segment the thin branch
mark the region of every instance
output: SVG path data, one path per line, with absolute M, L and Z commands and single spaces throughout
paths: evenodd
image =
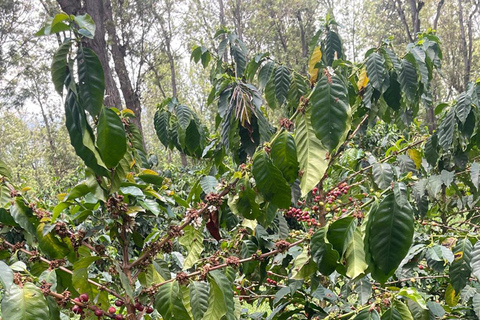
M 248 258 L 241 259 L 237 262 L 240 264 L 256 260 L 261 261 L 268 257 L 285 251 L 293 247 L 306 241 L 308 239 L 304 238 L 290 244 L 283 250 L 277 249 L 271 251 L 260 255 L 254 255 Z M 168 283 L 170 283 L 176 280 L 176 277 L 171 279 L 167 280 L 154 285 L 147 289 L 144 289 L 143 292 L 151 292 Z M 231 264 L 224 263 L 208 268 L 208 272 L 224 268 Z M 185 275 L 182 277 L 189 278 L 202 275 L 203 271 L 196 271 Z
M 149 258 L 152 249 L 147 249 L 145 253 L 136 260 L 126 267 L 131 269 L 140 264 Z M 235 186 L 239 179 L 238 178 L 226 187 L 219 195 L 220 198 L 228 194 Z M 161 240 L 155 247 L 162 247 L 169 241 L 175 238 L 175 235 L 169 233 L 168 235 Z M 181 231 L 193 221 L 194 217 L 190 215 L 186 219 L 179 227 L 178 225 L 177 231 Z M 208 211 L 208 206 L 204 207 L 198 211 L 198 216 L 201 216 Z
M 91 284 L 95 286 L 100 290 L 105 291 L 123 301 L 123 297 L 121 295 L 105 286 L 90 279 L 86 280 Z M 19 248 L 20 251 L 30 256 L 37 256 L 37 254 L 33 252 L 27 250 L 23 248 Z M 73 271 L 72 271 L 65 267 L 59 265 L 59 269 L 63 271 L 72 275 L 73 275 Z M 39 260 L 46 263 L 50 265 L 53 262 L 43 257 L 39 257 Z M 17 246 L 14 245 L 5 240 L 4 239 L 4 243 L 13 249 L 17 249 Z

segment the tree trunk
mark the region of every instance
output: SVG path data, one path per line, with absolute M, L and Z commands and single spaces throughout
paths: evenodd
M 120 46 L 116 30 L 111 3 L 111 0 L 106 0 L 104 3 L 104 9 L 106 17 L 106 29 L 109 35 L 113 58 L 114 62 L 115 70 L 119 80 L 121 89 L 125 102 L 127 108 L 133 111 L 136 117 L 132 121 L 138 128 L 142 136 L 143 147 L 146 152 L 146 148 L 141 121 L 142 115 L 142 111 L 140 99 L 137 92 L 133 88 L 131 81 L 129 77 L 125 61 L 125 55 Z M 92 1 L 95 2 L 99 0 L 85 0 L 88 2 Z
M 224 27 L 226 26 L 225 19 L 224 5 L 223 0 L 218 0 L 219 6 L 219 17 L 221 26 Z M 224 62 L 228 63 L 228 54 L 227 50 L 224 50 L 223 56 Z M 222 35 L 221 38 L 222 40 L 225 39 L 225 35 Z
M 96 0 L 87 0 L 85 3 L 85 7 L 82 7 L 80 1 L 76 0 L 57 0 L 63 10 L 68 14 L 79 14 L 86 11 L 93 19 L 96 25 L 96 30 L 94 39 L 85 39 L 85 46 L 92 49 L 97 55 L 102 64 L 105 77 L 106 94 L 104 102 L 106 106 L 121 108 L 121 103 L 120 94 L 114 80 L 112 71 L 109 65 L 109 61 L 106 41 L 105 40 L 105 15 L 102 3 L 104 1 Z
M 468 85 L 470 70 L 469 55 L 467 49 L 467 42 L 464 22 L 462 1 L 465 1 L 463 0 L 458 0 L 458 15 L 460 30 L 460 35 L 461 51 L 463 52 L 464 68 L 463 87 L 461 91 L 465 90 L 467 83 Z
M 438 25 L 438 21 L 440 17 L 442 7 L 444 4 L 444 0 L 440 0 L 437 6 L 436 15 L 434 20 L 433 29 L 435 29 L 436 30 Z
M 392 3 L 394 7 L 397 11 L 403 24 L 404 25 L 407 36 L 410 41 L 413 42 L 414 40 L 410 31 L 410 28 L 407 21 L 405 16 L 405 12 L 403 8 L 401 0 L 391 0 Z
M 297 19 L 299 24 L 301 40 L 302 52 L 302 57 L 305 59 L 309 58 L 308 57 L 308 46 L 305 33 L 305 30 L 302 18 L 301 12 L 300 9 L 297 13 Z M 304 72 L 306 72 L 308 71 L 308 67 L 306 63 L 304 67 Z
M 235 4 L 233 8 L 233 12 L 235 28 L 239 39 L 243 42 L 243 29 L 242 14 L 242 10 L 241 5 L 242 1 L 240 0 L 235 0 Z
M 417 35 L 420 31 L 420 25 L 421 23 L 419 14 L 424 5 L 424 1 L 418 1 L 418 3 L 417 4 L 417 0 L 410 0 L 411 12 L 412 20 L 413 40 L 416 41 L 418 37 L 417 36 Z
M 79 0 L 57 0 L 63 11 L 69 14 L 79 14 L 86 11 L 92 17 L 96 24 L 96 33 L 93 40 L 86 40 L 86 46 L 95 51 L 101 61 L 105 77 L 106 90 L 105 105 L 110 106 L 114 106 L 121 109 L 121 103 L 120 94 L 113 77 L 113 73 L 110 68 L 106 41 L 105 36 L 107 31 L 109 35 L 112 52 L 116 73 L 118 77 L 125 102 L 127 108 L 132 110 L 136 116 L 132 121 L 138 128 L 142 136 L 144 149 L 146 150 L 141 122 L 141 106 L 139 97 L 133 88 L 128 74 L 123 53 L 120 48 L 113 17 L 111 2 L 110 0 L 85 0 L 83 8 Z

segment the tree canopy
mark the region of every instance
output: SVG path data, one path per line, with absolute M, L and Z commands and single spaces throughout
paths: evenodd
M 20 113 L 22 99 L 2 99 L 0 178 L 0 317 L 4 319 L 206 319 L 480 319 L 479 160 L 480 77 L 474 82 L 478 50 L 478 20 L 480 2 L 412 1 L 409 7 L 404 1 L 343 1 L 323 13 L 318 1 L 191 1 L 179 4 L 172 1 L 57 1 L 62 11 L 52 2 L 40 1 L 51 17 L 35 32 L 38 50 L 18 59 L 21 49 L 7 41 L 0 48 L 10 48 L 9 64 L 0 74 L 14 92 L 22 89 L 40 108 L 40 117 L 29 122 L 15 115 L 14 106 Z M 376 19 L 379 41 L 357 25 L 359 19 Z M 442 22 L 452 18 L 454 9 L 458 23 L 456 36 L 442 35 Z M 12 25 L 8 27 L 6 14 L 1 23 L 8 37 L 26 36 Z M 62 100 L 61 115 L 52 116 L 56 99 L 46 94 L 51 87 Z M 179 32 L 189 47 L 190 68 L 180 52 Z M 1 9 L 8 13 L 23 3 L 12 0 L 0 2 Z M 390 24 L 377 13 L 397 14 L 399 18 Z M 15 71 L 31 80 L 12 83 Z M 461 43 L 461 58 L 451 45 Z M 32 68 L 38 54 L 42 67 Z M 37 143 L 36 134 L 44 136 L 45 144 Z M 394 30 L 395 37 L 386 38 L 384 32 Z M 197 14 L 184 16 L 180 7 Z M 432 16 L 433 28 L 423 27 Z M 375 6 L 376 14 L 361 11 Z M 312 21 L 321 12 L 324 18 Z

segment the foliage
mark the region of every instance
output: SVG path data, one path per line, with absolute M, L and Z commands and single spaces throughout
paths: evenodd
M 66 123 L 72 145 L 86 166 L 85 179 L 65 194 L 51 207 L 12 185 L 9 167 L 0 161 L 0 191 L 2 314 L 7 317 L 59 319 L 63 317 L 131 319 L 290 319 L 375 319 L 478 318 L 480 296 L 478 222 L 479 179 L 477 118 L 480 105 L 480 83 L 471 83 L 456 100 L 439 106 L 439 128 L 431 135 L 417 118 L 431 91 L 431 82 L 442 58 L 437 36 L 429 31 L 400 56 L 388 42 L 367 51 L 365 61 L 353 63 L 347 59 L 331 13 L 311 42 L 313 48 L 308 76 L 278 62 L 266 52 L 249 58 L 246 46 L 236 34 L 223 29 L 217 32 L 218 48 L 195 47 L 191 59 L 210 69 L 212 88 L 207 102 L 218 107 L 214 133 L 210 135 L 198 115 L 175 97 L 161 102 L 155 117 L 155 129 L 161 143 L 205 162 L 206 169 L 191 175 L 186 189 L 172 184 L 171 175 L 154 171 L 144 152 L 141 133 L 131 121 L 132 111 L 104 107 L 104 76 L 96 54 L 82 45 L 82 38 L 94 37 L 95 27 L 88 15 L 72 16 L 61 13 L 48 22 L 38 35 L 68 31 L 73 37 L 65 39 L 53 58 L 52 79 L 58 92 L 65 94 Z M 267 304 L 270 311 L 244 312 L 241 304 Z M 277 110 L 284 115 L 277 127 L 268 121 L 268 110 Z

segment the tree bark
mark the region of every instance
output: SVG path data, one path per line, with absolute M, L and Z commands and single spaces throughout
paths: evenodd
M 235 4 L 233 8 L 233 12 L 235 28 L 239 39 L 243 42 L 243 29 L 242 14 L 242 10 L 241 5 L 242 1 L 240 0 L 235 0 Z
M 468 85 L 470 69 L 469 68 L 469 63 L 468 59 L 469 55 L 467 49 L 467 41 L 464 22 L 462 0 L 458 0 L 458 15 L 460 31 L 460 38 L 461 48 L 463 53 L 464 67 L 463 87 L 461 91 L 465 90 L 467 83 Z
M 442 6 L 444 5 L 444 0 L 440 0 L 437 6 L 436 15 L 434 21 L 433 27 L 436 31 L 438 25 L 438 21 L 440 17 L 441 13 Z
M 221 26 L 224 27 L 226 26 L 225 20 L 225 16 L 224 5 L 223 0 L 218 0 L 219 6 L 219 17 Z M 223 56 L 224 62 L 228 63 L 228 54 L 227 50 L 224 50 Z M 225 39 L 225 35 L 222 35 L 221 40 Z
M 116 30 L 111 3 L 111 0 L 106 0 L 104 3 L 104 10 L 106 17 L 106 30 L 108 33 L 110 41 L 115 70 L 119 80 L 120 86 L 125 102 L 127 108 L 133 111 L 136 117 L 132 121 L 138 128 L 142 136 L 143 147 L 146 152 L 146 148 L 141 121 L 142 115 L 142 111 L 140 99 L 138 93 L 134 89 L 128 73 L 125 61 L 125 55 L 120 46 Z M 87 2 L 91 1 L 95 2 L 99 0 L 86 0 Z
M 392 3 L 394 7 L 397 11 L 404 26 L 408 38 L 412 43 L 414 40 L 414 39 L 411 34 L 409 26 L 405 16 L 405 12 L 403 8 L 401 0 L 391 0 Z
M 84 8 L 81 6 L 81 2 L 78 0 L 57 0 L 61 7 L 66 13 L 76 15 L 86 11 L 93 19 L 96 25 L 96 30 L 94 39 L 85 39 L 85 46 L 93 50 L 97 55 L 102 64 L 105 80 L 106 93 L 104 102 L 106 106 L 121 108 L 121 103 L 120 94 L 114 80 L 112 71 L 109 64 L 109 60 L 106 41 L 105 40 L 105 17 L 103 5 L 103 0 L 86 0 Z
M 106 88 L 105 105 L 110 106 L 114 106 L 120 109 L 122 105 L 119 91 L 114 79 L 112 70 L 109 65 L 109 59 L 105 37 L 107 31 L 109 35 L 116 75 L 117 74 L 124 99 L 127 108 L 132 110 L 136 116 L 132 121 L 138 128 L 143 137 L 143 132 L 141 122 L 141 106 L 139 97 L 133 88 L 126 67 L 124 55 L 120 48 L 113 17 L 111 2 L 110 0 L 85 0 L 83 7 L 80 0 L 57 0 L 63 10 L 68 14 L 80 14 L 84 12 L 88 13 L 92 17 L 96 24 L 96 33 L 93 40 L 86 40 L 86 46 L 94 50 L 102 64 L 104 72 Z M 144 140 L 142 146 L 146 149 Z

